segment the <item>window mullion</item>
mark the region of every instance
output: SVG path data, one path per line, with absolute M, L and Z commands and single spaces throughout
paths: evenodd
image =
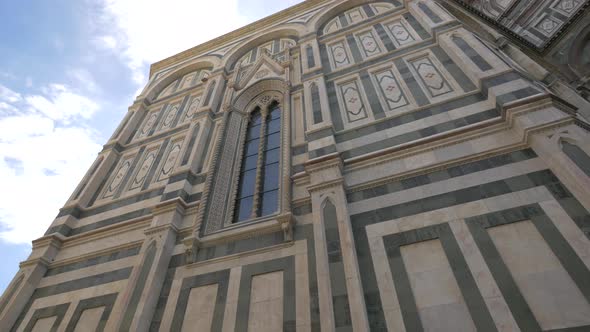
M 253 203 L 251 215 L 251 218 L 254 218 L 258 216 L 258 212 L 260 205 L 260 194 L 262 183 L 262 171 L 264 163 L 264 153 L 266 142 L 266 134 L 267 126 L 266 119 L 269 113 L 269 108 L 264 108 L 261 112 L 260 139 L 259 140 L 258 155 L 256 173 L 255 187 L 253 199 Z

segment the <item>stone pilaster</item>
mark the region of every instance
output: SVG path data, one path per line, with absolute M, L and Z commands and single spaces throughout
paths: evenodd
M 354 241 L 353 232 L 348 211 L 342 173 L 342 160 L 338 154 L 332 154 L 312 160 L 305 165 L 306 172 L 309 174 L 310 184 L 307 188 L 311 196 L 314 230 L 317 272 L 322 331 L 334 331 L 338 326 L 338 322 L 350 319 L 353 331 L 368 331 L 369 327 Z M 335 287 L 343 287 L 333 282 L 339 278 L 343 278 L 349 310 L 350 317 L 336 317 L 344 312 L 334 307 Z M 334 205 L 336 212 L 337 231 L 329 225 L 325 219 L 324 209 L 329 202 Z M 342 260 L 344 276 L 331 269 L 330 264 L 340 259 Z M 341 289 L 337 292 L 342 293 Z
M 175 199 L 156 206 L 153 210 L 152 226 L 144 231 L 146 237 L 136 266 L 130 278 L 127 287 L 120 295 L 114 307 L 112 316 L 105 330 L 114 331 L 147 331 L 155 311 L 160 292 L 163 284 L 177 238 L 177 233 L 182 221 L 186 205 L 182 199 Z
M 21 262 L 19 270 L 0 300 L 0 330 L 8 330 L 13 326 L 45 274 L 49 265 L 54 259 L 61 247 L 64 237 L 59 234 L 55 233 L 33 241 L 32 253 L 26 261 Z

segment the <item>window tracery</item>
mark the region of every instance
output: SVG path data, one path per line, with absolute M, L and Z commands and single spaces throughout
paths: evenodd
M 271 215 L 278 210 L 280 169 L 281 129 L 281 110 L 278 103 L 274 102 L 267 108 L 262 109 L 258 107 L 251 113 L 244 144 L 242 163 L 239 178 L 238 193 L 235 206 L 234 223 L 243 221 L 253 218 Z M 262 98 L 260 103 L 265 104 L 271 100 L 268 95 Z

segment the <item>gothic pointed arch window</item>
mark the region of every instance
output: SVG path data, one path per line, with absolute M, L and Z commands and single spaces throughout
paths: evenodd
M 258 107 L 251 112 L 246 133 L 240 170 L 238 189 L 234 212 L 234 223 L 254 218 L 267 216 L 277 212 L 279 203 L 280 163 L 281 155 L 281 107 L 276 101 L 265 108 Z

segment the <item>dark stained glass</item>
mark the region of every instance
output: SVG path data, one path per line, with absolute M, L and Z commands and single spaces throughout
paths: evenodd
M 258 110 L 252 115 L 248 126 L 240 177 L 234 217 L 235 222 L 238 222 L 250 219 L 253 215 L 252 210 L 254 206 L 255 194 L 259 202 L 255 216 L 259 217 L 268 215 L 276 212 L 278 207 L 278 196 L 280 165 L 281 115 L 281 111 L 278 105 L 273 105 L 265 121 L 266 125 L 263 140 L 260 136 L 261 124 L 261 117 Z M 256 183 L 256 176 L 258 173 L 261 177 L 261 186 L 257 192 Z M 263 155 L 258 154 L 261 143 L 265 144 Z M 261 169 L 257 169 L 259 157 L 264 161 Z
M 270 150 L 276 148 L 278 148 L 280 145 L 280 133 L 273 133 L 275 134 L 268 135 L 267 138 L 266 146 L 266 150 Z
M 280 150 L 279 148 L 275 148 L 277 149 L 270 150 L 265 153 L 265 165 L 268 165 L 273 163 L 277 163 L 279 162 L 280 154 Z
M 269 215 L 276 212 L 278 207 L 278 190 L 274 190 L 269 192 L 263 193 L 262 198 L 261 212 L 261 216 L 264 216 Z
M 271 190 L 278 189 L 279 175 L 279 163 L 275 163 L 270 165 L 265 166 L 264 171 L 264 179 L 263 192 L 269 191 Z

